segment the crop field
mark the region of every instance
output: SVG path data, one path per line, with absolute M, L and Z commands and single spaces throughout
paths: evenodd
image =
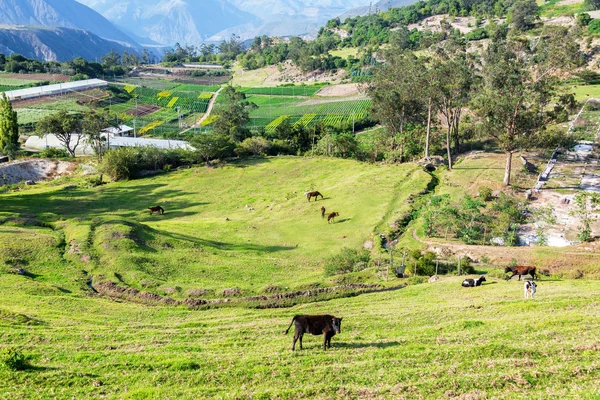
M 311 100 L 295 97 L 283 97 L 251 96 L 247 99 L 260 107 L 250 113 L 251 121 L 249 125 L 253 127 L 265 126 L 267 130 L 272 130 L 282 122 L 280 116 L 288 116 L 290 122 L 307 127 L 319 122 L 328 125 L 339 127 L 352 124 L 353 120 L 359 120 L 367 117 L 371 104 L 370 100 L 335 101 L 329 102 Z
M 300 86 L 267 87 L 247 88 L 242 88 L 239 90 L 248 95 L 259 95 L 282 96 L 313 96 L 322 89 L 325 85 L 312 85 L 310 86 L 302 85 Z
M 542 277 L 534 300 L 524 300 L 522 282 L 503 280 L 502 268 L 484 268 L 489 280 L 477 288 L 461 288 L 462 276 L 447 276 L 430 285 L 425 278 L 378 280 L 374 267 L 345 275 L 324 277 L 322 260 L 346 247 L 355 249 L 400 217 L 409 195 L 420 193 L 432 179 L 416 165 L 370 165 L 348 160 L 284 157 L 244 160 L 216 168 L 198 167 L 127 182 L 113 183 L 95 188 L 64 188 L 79 183 L 78 177 L 0 194 L 0 327 L 0 356 L 8 347 L 20 350 L 29 360 L 23 372 L 0 367 L 0 398 L 91 398 L 132 399 L 164 398 L 397 399 L 461 398 L 466 399 L 597 398 L 600 390 L 599 282 Z M 238 288 L 243 296 L 313 289 L 351 283 L 379 283 L 384 290 L 353 296 L 266 309 L 234 303 L 194 310 L 182 305 L 168 305 L 164 302 L 141 304 L 128 297 L 116 300 L 91 292 L 87 285 L 90 279 L 94 286 L 102 279 L 181 301 L 192 295 L 219 299 L 224 288 Z M 291 351 L 292 333 L 282 334 L 295 314 L 331 314 L 343 318 L 341 333 L 332 338 L 332 349 L 321 350 L 322 337 L 305 335 L 303 350 Z M 465 167 L 452 173 L 453 182 L 469 182 L 476 172 Z M 341 212 L 336 224 L 328 224 L 320 218 L 319 207 Z M 309 204 L 302 192 L 317 188 L 326 198 Z M 166 209 L 164 216 L 150 215 L 145 207 L 161 203 Z M 28 275 L 10 273 L 15 266 L 26 268 Z M 456 176 L 465 171 L 471 175 L 462 179 Z

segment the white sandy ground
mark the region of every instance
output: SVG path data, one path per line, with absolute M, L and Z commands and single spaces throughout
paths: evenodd
M 532 208 L 551 207 L 556 222 L 550 226 L 541 221 L 521 226 L 519 232 L 522 245 L 536 244 L 538 238 L 535 232 L 539 226 L 543 227 L 548 240 L 548 246 L 555 247 L 565 247 L 578 242 L 577 234 L 581 225 L 578 217 L 572 214 L 575 209 L 575 197 L 576 193 L 574 185 L 584 190 L 594 192 L 600 192 L 600 168 L 597 157 L 595 145 L 591 143 L 581 143 L 566 154 L 566 160 L 558 161 L 550 176 L 548 184 L 554 187 L 564 187 L 560 190 L 543 189 L 535 195 L 531 204 Z M 592 226 L 593 235 L 600 233 L 600 225 L 599 221 L 593 221 Z
M 12 184 L 16 184 L 23 181 L 33 181 L 35 182 L 47 180 L 70 174 L 75 167 L 75 164 L 70 162 L 41 159 L 31 159 L 27 160 L 21 160 L 4 164 L 0 164 L 0 185 Z

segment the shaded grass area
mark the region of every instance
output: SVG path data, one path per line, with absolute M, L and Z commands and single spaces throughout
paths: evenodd
M 45 184 L 25 191 L 0 195 L 0 205 L 7 220 L 29 219 L 51 227 L 39 228 L 49 235 L 63 235 L 65 261 L 99 279 L 108 279 L 123 285 L 161 293 L 169 289 L 174 297 L 185 297 L 188 290 L 207 288 L 218 292 L 229 287 L 239 287 L 245 295 L 258 293 L 269 284 L 290 288 L 316 283 L 328 285 L 337 283 L 327 281 L 322 274 L 322 260 L 346 247 L 358 248 L 373 235 L 377 227 L 393 222 L 396 209 L 413 193 L 417 193 L 427 186 L 430 177 L 415 165 L 377 166 L 339 159 L 282 157 L 250 159 L 215 168 L 200 167 L 128 182 L 120 182 L 96 188 L 63 189 L 63 185 Z M 20 243 L 24 235 L 5 224 L 0 229 L 6 236 L 6 243 Z M 341 213 L 338 222 L 330 225 L 320 217 L 320 206 Z M 304 191 L 319 190 L 325 195 L 325 200 L 307 202 Z M 160 204 L 167 210 L 163 216 L 151 215 L 146 208 Z M 26 249 L 14 248 L 11 252 L 18 253 Z M 35 258 L 22 266 L 34 264 Z
M 535 301 L 523 301 L 521 283 L 490 280 L 487 285 L 474 289 L 460 288 L 461 277 L 444 279 L 439 283 L 410 286 L 401 290 L 298 306 L 281 310 L 224 309 L 195 312 L 181 308 L 149 307 L 69 294 L 49 295 L 35 293 L 37 283 L 15 276 L 0 276 L 0 300 L 5 313 L 25 315 L 43 323 L 31 325 L 0 317 L 3 340 L 0 347 L 14 346 L 30 356 L 34 369 L 21 372 L 0 371 L 0 398 L 7 398 L 176 398 L 442 398 L 594 398 L 599 390 L 600 372 L 598 330 L 600 283 L 595 281 L 540 281 Z M 294 314 L 327 313 L 343 317 L 342 333 L 333 337 L 331 350 L 320 350 L 321 337 L 305 336 L 303 351 L 290 352 L 291 335 L 282 335 Z M 26 287 L 31 293 L 26 296 L 22 290 Z

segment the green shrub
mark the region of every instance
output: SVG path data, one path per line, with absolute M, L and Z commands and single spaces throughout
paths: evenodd
M 359 250 L 344 248 L 339 254 L 329 257 L 325 262 L 325 274 L 329 276 L 337 274 L 341 274 L 361 271 L 367 268 L 370 260 L 370 253 L 366 250 Z
M 591 16 L 587 13 L 584 12 L 577 15 L 577 25 L 582 27 L 589 26 L 589 25 L 592 20 Z
M 148 170 L 151 171 L 169 170 L 173 167 L 181 165 L 195 158 L 192 153 L 186 150 L 180 149 L 172 149 L 166 150 L 148 146 L 146 147 L 123 147 L 106 152 L 103 158 L 101 168 L 102 172 L 107 174 L 115 181 L 135 178 L 142 171 Z
M 7 369 L 13 371 L 19 371 L 24 370 L 30 367 L 29 362 L 29 357 L 25 356 L 18 348 L 10 347 L 3 350 L 0 354 L 0 369 Z
M 486 186 L 482 187 L 481 187 L 479 192 L 479 196 L 482 200 L 487 202 L 492 200 L 493 198 L 493 193 L 492 189 Z
M 40 156 L 44 158 L 68 158 L 69 156 L 68 152 L 65 149 L 49 147 L 40 152 Z
M 269 151 L 271 147 L 271 143 L 263 137 L 257 136 L 253 136 L 255 137 L 248 138 L 238 145 L 235 151 L 237 154 L 242 156 L 247 155 L 266 155 Z
M 600 19 L 594 19 L 590 21 L 588 25 L 588 29 L 591 34 L 595 34 L 600 33 Z
M 477 28 L 472 31 L 466 34 L 465 37 L 468 40 L 480 40 L 488 38 L 488 34 L 486 29 L 484 28 Z

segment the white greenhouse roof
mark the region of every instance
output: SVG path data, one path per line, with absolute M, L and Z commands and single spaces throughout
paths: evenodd
M 6 91 L 5 93 L 9 100 L 14 100 L 41 97 L 48 95 L 53 95 L 66 92 L 75 91 L 107 86 L 109 82 L 99 79 L 91 79 L 87 80 L 84 80 L 72 82 L 68 82 L 35 87 L 10 91 Z
M 150 146 L 165 149 L 175 149 L 179 148 L 188 149 L 193 149 L 188 142 L 179 140 L 155 139 L 138 138 L 126 137 L 115 137 L 110 139 L 109 147 L 125 147 L 146 146 Z

